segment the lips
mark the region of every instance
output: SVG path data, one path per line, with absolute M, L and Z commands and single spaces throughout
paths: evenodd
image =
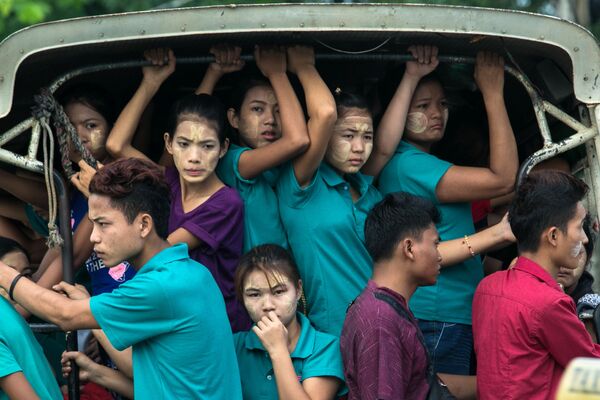
M 277 139 L 277 136 L 275 132 L 271 131 L 267 131 L 262 133 L 261 132 L 261 137 L 269 141 L 273 141 Z
M 189 176 L 198 176 L 202 175 L 205 171 L 204 169 L 185 169 L 185 173 Z
M 349 161 L 351 165 L 356 166 L 358 166 L 362 164 L 363 162 L 363 160 L 361 159 L 350 159 Z

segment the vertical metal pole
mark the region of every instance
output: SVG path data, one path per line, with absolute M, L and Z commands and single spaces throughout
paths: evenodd
M 62 177 L 57 171 L 53 171 L 53 177 L 58 197 L 58 212 L 60 232 L 63 239 L 62 253 L 63 273 L 63 280 L 70 284 L 74 284 L 73 269 L 73 259 L 72 236 L 70 219 L 70 204 L 68 194 L 67 187 Z M 79 385 L 79 370 L 76 363 L 72 362 L 72 370 L 68 378 L 68 394 L 70 400 L 80 400 Z M 66 347 L 67 351 L 78 351 L 77 336 L 77 331 L 70 331 L 66 333 Z

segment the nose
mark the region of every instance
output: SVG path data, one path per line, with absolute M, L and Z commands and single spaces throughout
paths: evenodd
M 269 294 L 268 294 L 263 297 L 262 311 L 266 313 L 270 311 L 274 311 L 275 309 L 274 303 L 271 295 Z
M 352 152 L 357 153 L 363 153 L 365 148 L 364 137 L 358 135 L 352 139 Z
M 200 147 L 201 146 L 193 145 L 189 147 L 188 157 L 188 161 L 191 163 L 195 163 L 199 164 L 201 161 L 201 155 L 202 151 Z
M 100 243 L 100 237 L 95 226 L 94 226 L 90 235 L 90 242 L 95 244 Z
M 267 107 L 266 107 L 264 115 L 265 119 L 264 121 L 265 125 L 269 125 L 274 126 L 276 123 L 275 115 L 275 111 L 273 108 Z

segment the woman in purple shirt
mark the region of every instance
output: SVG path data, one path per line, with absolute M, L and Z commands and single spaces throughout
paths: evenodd
M 208 95 L 189 95 L 176 102 L 173 106 L 168 125 L 168 131 L 164 135 L 166 152 L 171 156 L 174 166 L 165 166 L 166 177 L 170 186 L 172 199 L 170 212 L 168 241 L 173 244 L 182 242 L 188 245 L 190 256 L 210 270 L 224 297 L 233 332 L 250 328 L 250 320 L 243 306 L 236 300 L 233 284 L 233 277 L 243 246 L 243 203 L 236 191 L 226 186 L 215 174 L 215 168 L 228 149 L 228 140 L 224 137 L 225 115 L 223 107 L 216 98 Z M 159 49 L 146 52 L 145 57 L 154 64 L 143 68 L 143 79 L 138 89 L 119 117 L 107 141 L 107 149 L 115 158 L 134 157 L 148 159 L 146 155 L 134 148 L 131 143 L 138 123 L 142 113 L 163 82 L 175 71 L 175 58 L 172 51 Z

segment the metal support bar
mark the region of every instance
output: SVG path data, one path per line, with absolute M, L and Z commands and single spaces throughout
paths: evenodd
M 33 323 L 29 324 L 29 326 L 32 331 L 38 333 L 49 333 L 61 331 L 63 330 L 55 324 L 45 323 Z
M 38 151 L 40 138 L 41 134 L 41 126 L 39 122 L 35 121 L 32 128 L 32 134 L 30 140 L 30 145 L 29 143 L 27 158 L 31 160 L 36 160 L 36 156 Z
M 18 136 L 23 132 L 32 127 L 34 119 L 32 117 L 23 121 L 12 128 L 0 136 L 0 147 L 4 146 L 4 145 Z
M 70 205 L 67 187 L 64 180 L 58 172 L 54 169 L 53 177 L 58 197 L 58 206 L 59 227 L 63 242 L 61 250 L 63 270 L 63 280 L 70 284 L 74 284 L 73 261 L 72 234 L 70 220 Z M 72 370 L 68 378 L 68 387 L 69 399 L 74 400 L 79 400 L 79 371 L 76 364 L 72 362 Z M 78 347 L 77 342 L 77 331 L 70 331 L 66 333 L 66 347 L 67 351 L 77 351 Z
M 529 156 L 520 168 L 517 181 L 517 186 L 519 186 L 523 180 L 529 173 L 534 166 L 543 161 L 552 158 L 558 154 L 563 153 L 582 144 L 595 137 L 598 132 L 594 126 L 578 132 L 571 136 L 557 143 L 551 143 Z
M 0 161 L 34 172 L 42 174 L 44 170 L 42 162 L 34 159 L 29 159 L 28 157 L 14 153 L 5 149 L 0 148 Z

